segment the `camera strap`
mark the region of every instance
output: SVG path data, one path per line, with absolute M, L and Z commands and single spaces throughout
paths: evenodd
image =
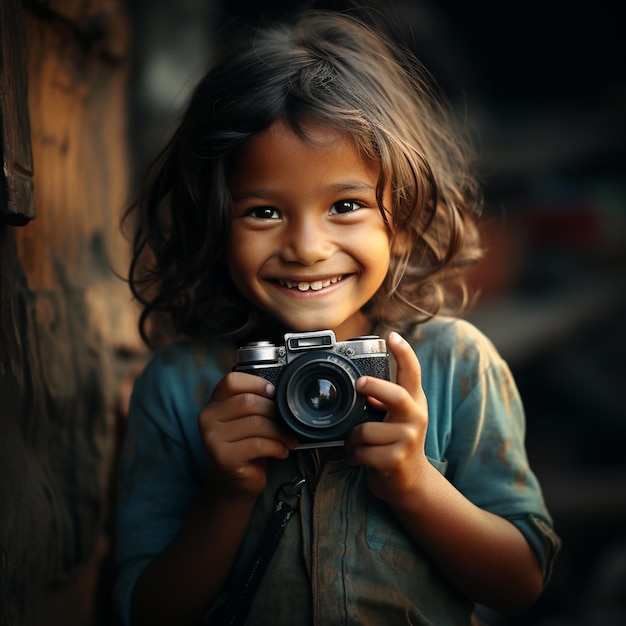
M 277 491 L 274 509 L 269 519 L 247 573 L 241 580 L 238 587 L 232 591 L 229 599 L 216 622 L 216 626 L 240 626 L 244 624 L 255 594 L 260 584 L 264 574 L 290 519 L 297 508 L 301 490 L 306 482 L 304 478 L 297 476 L 289 482 L 282 485 Z

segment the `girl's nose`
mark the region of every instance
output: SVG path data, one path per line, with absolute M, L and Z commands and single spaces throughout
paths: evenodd
M 300 219 L 286 227 L 285 239 L 281 255 L 282 259 L 287 262 L 298 263 L 304 265 L 312 265 L 327 258 L 332 254 L 333 246 L 327 227 L 320 221 L 315 219 Z

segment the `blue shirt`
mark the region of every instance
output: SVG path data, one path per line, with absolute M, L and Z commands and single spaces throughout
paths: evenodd
M 347 467 L 340 458 L 317 468 L 315 451 L 293 452 L 288 460 L 269 462 L 268 485 L 258 501 L 229 580 L 243 575 L 274 504 L 276 489 L 299 473 L 310 478 L 301 498 L 299 514 L 291 521 L 256 594 L 247 624 L 344 624 L 353 623 L 470 624 L 473 606 L 448 582 L 384 504 L 368 492 L 363 468 Z M 529 467 L 524 445 L 525 415 L 511 372 L 488 339 L 467 321 L 441 317 L 415 327 L 407 337 L 419 356 L 429 413 L 425 450 L 430 462 L 474 504 L 509 520 L 519 528 L 535 551 L 547 577 L 559 545 L 535 475 Z M 168 545 L 180 528 L 208 474 L 206 455 L 197 429 L 197 417 L 219 380 L 234 366 L 234 346 L 223 343 L 189 342 L 173 344 L 156 353 L 137 381 L 132 396 L 127 433 L 118 470 L 116 601 L 125 624 L 129 624 L 130 598 L 134 584 L 146 565 Z

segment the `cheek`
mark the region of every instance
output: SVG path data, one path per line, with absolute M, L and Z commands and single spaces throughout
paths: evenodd
M 246 266 L 242 264 L 240 259 L 235 256 L 231 256 L 229 259 L 228 267 L 231 279 L 235 286 L 241 291 L 243 284 L 245 284 L 246 276 L 248 272 Z
M 362 264 L 367 267 L 371 280 L 377 282 L 379 287 L 385 279 L 389 270 L 391 259 L 391 243 L 390 239 L 386 233 L 380 233 L 380 236 L 375 239 L 370 238 L 367 245 L 362 246 L 360 252 Z
M 388 266 L 393 250 L 393 241 L 391 235 L 385 230 L 380 232 L 380 233 L 376 247 L 372 247 L 372 254 L 378 255 L 380 264 Z
M 244 295 L 254 288 L 259 272 L 263 265 L 263 250 L 261 245 L 235 238 L 230 240 L 228 251 L 228 268 L 232 282 L 240 293 Z
M 245 266 L 242 262 L 241 247 L 231 240 L 228 247 L 228 270 L 232 281 L 238 290 L 241 291 L 242 279 L 245 273 Z
M 240 230 L 235 228 L 230 234 L 227 248 L 228 252 L 228 262 L 230 268 L 240 268 L 246 266 L 250 261 L 250 257 L 255 249 L 255 248 Z

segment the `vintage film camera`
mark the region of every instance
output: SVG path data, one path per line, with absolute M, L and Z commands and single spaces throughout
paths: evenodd
M 384 414 L 367 404 L 365 397 L 356 390 L 356 380 L 363 375 L 370 375 L 389 380 L 389 358 L 385 340 L 377 336 L 361 336 L 337 343 L 333 330 L 284 334 L 285 346 L 278 346 L 268 341 L 251 342 L 237 350 L 234 370 L 246 372 L 260 376 L 273 383 L 276 388 L 275 398 L 279 414 L 286 426 L 298 436 L 300 443 L 299 448 L 325 447 L 342 444 L 348 431 L 357 424 L 367 421 L 382 421 Z

